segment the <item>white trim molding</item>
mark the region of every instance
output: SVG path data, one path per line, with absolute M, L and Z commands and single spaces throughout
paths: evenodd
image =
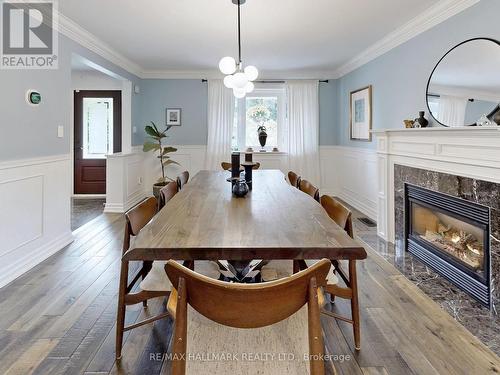
M 339 78 L 349 73 L 391 50 L 463 11 L 478 3 L 481 0 L 442 0 L 426 10 L 411 20 L 387 35 L 367 49 L 350 60 L 335 71 L 335 77 Z
M 70 154 L 0 162 L 0 239 L 0 287 L 4 286 L 73 241 L 73 237 L 70 228 Z
M 391 242 L 395 242 L 394 185 L 394 165 L 396 164 L 492 182 L 500 183 L 500 127 L 469 127 L 451 128 L 438 127 L 422 129 L 399 129 L 374 131 L 377 141 L 377 198 L 378 206 L 377 211 L 378 235 Z
M 139 77 L 142 75 L 143 69 L 137 64 L 118 52 L 112 47 L 101 40 L 96 36 L 79 25 L 71 19 L 60 12 L 58 13 L 59 21 L 56 29 L 62 34 L 73 40 L 93 52 L 106 59 L 114 64 Z

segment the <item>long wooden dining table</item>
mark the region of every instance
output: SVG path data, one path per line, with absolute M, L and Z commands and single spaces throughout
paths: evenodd
M 320 204 L 310 196 L 293 187 L 286 182 L 283 173 L 277 170 L 255 170 L 253 174 L 253 189 L 244 198 L 237 198 L 232 194 L 231 183 L 226 181 L 230 174 L 225 171 L 218 172 L 200 171 L 164 207 L 141 231 L 130 248 L 123 256 L 122 261 L 155 260 L 248 260 L 260 259 L 271 260 L 299 260 L 327 258 L 333 260 L 358 260 L 365 259 L 367 255 L 365 250 L 328 216 Z

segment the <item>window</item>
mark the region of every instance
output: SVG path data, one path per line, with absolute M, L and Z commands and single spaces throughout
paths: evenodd
M 428 102 L 429 108 L 433 117 L 438 118 L 439 114 L 440 104 L 439 97 L 433 96 L 428 96 Z
M 106 155 L 113 152 L 113 98 L 99 98 L 85 97 L 83 100 L 83 159 L 94 159 L 105 158 Z
M 235 150 L 245 150 L 250 147 L 257 151 L 262 149 L 259 141 L 258 128 L 262 126 L 266 127 L 267 139 L 264 149 L 270 152 L 275 146 L 283 150 L 284 128 L 284 89 L 281 87 L 258 88 L 244 98 L 236 100 L 232 142 L 232 148 Z

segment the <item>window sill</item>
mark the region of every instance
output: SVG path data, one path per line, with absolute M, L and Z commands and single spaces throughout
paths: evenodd
M 254 155 L 286 155 L 287 153 L 288 152 L 280 151 L 272 151 L 268 150 L 264 151 L 255 151 L 255 150 L 251 152 L 241 151 L 236 151 L 243 155 L 245 154 L 249 154 L 250 153 Z

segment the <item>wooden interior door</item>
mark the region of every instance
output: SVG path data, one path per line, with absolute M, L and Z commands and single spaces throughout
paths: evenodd
M 106 194 L 106 154 L 121 152 L 121 112 L 121 91 L 88 91 L 80 90 L 74 92 L 74 194 Z

